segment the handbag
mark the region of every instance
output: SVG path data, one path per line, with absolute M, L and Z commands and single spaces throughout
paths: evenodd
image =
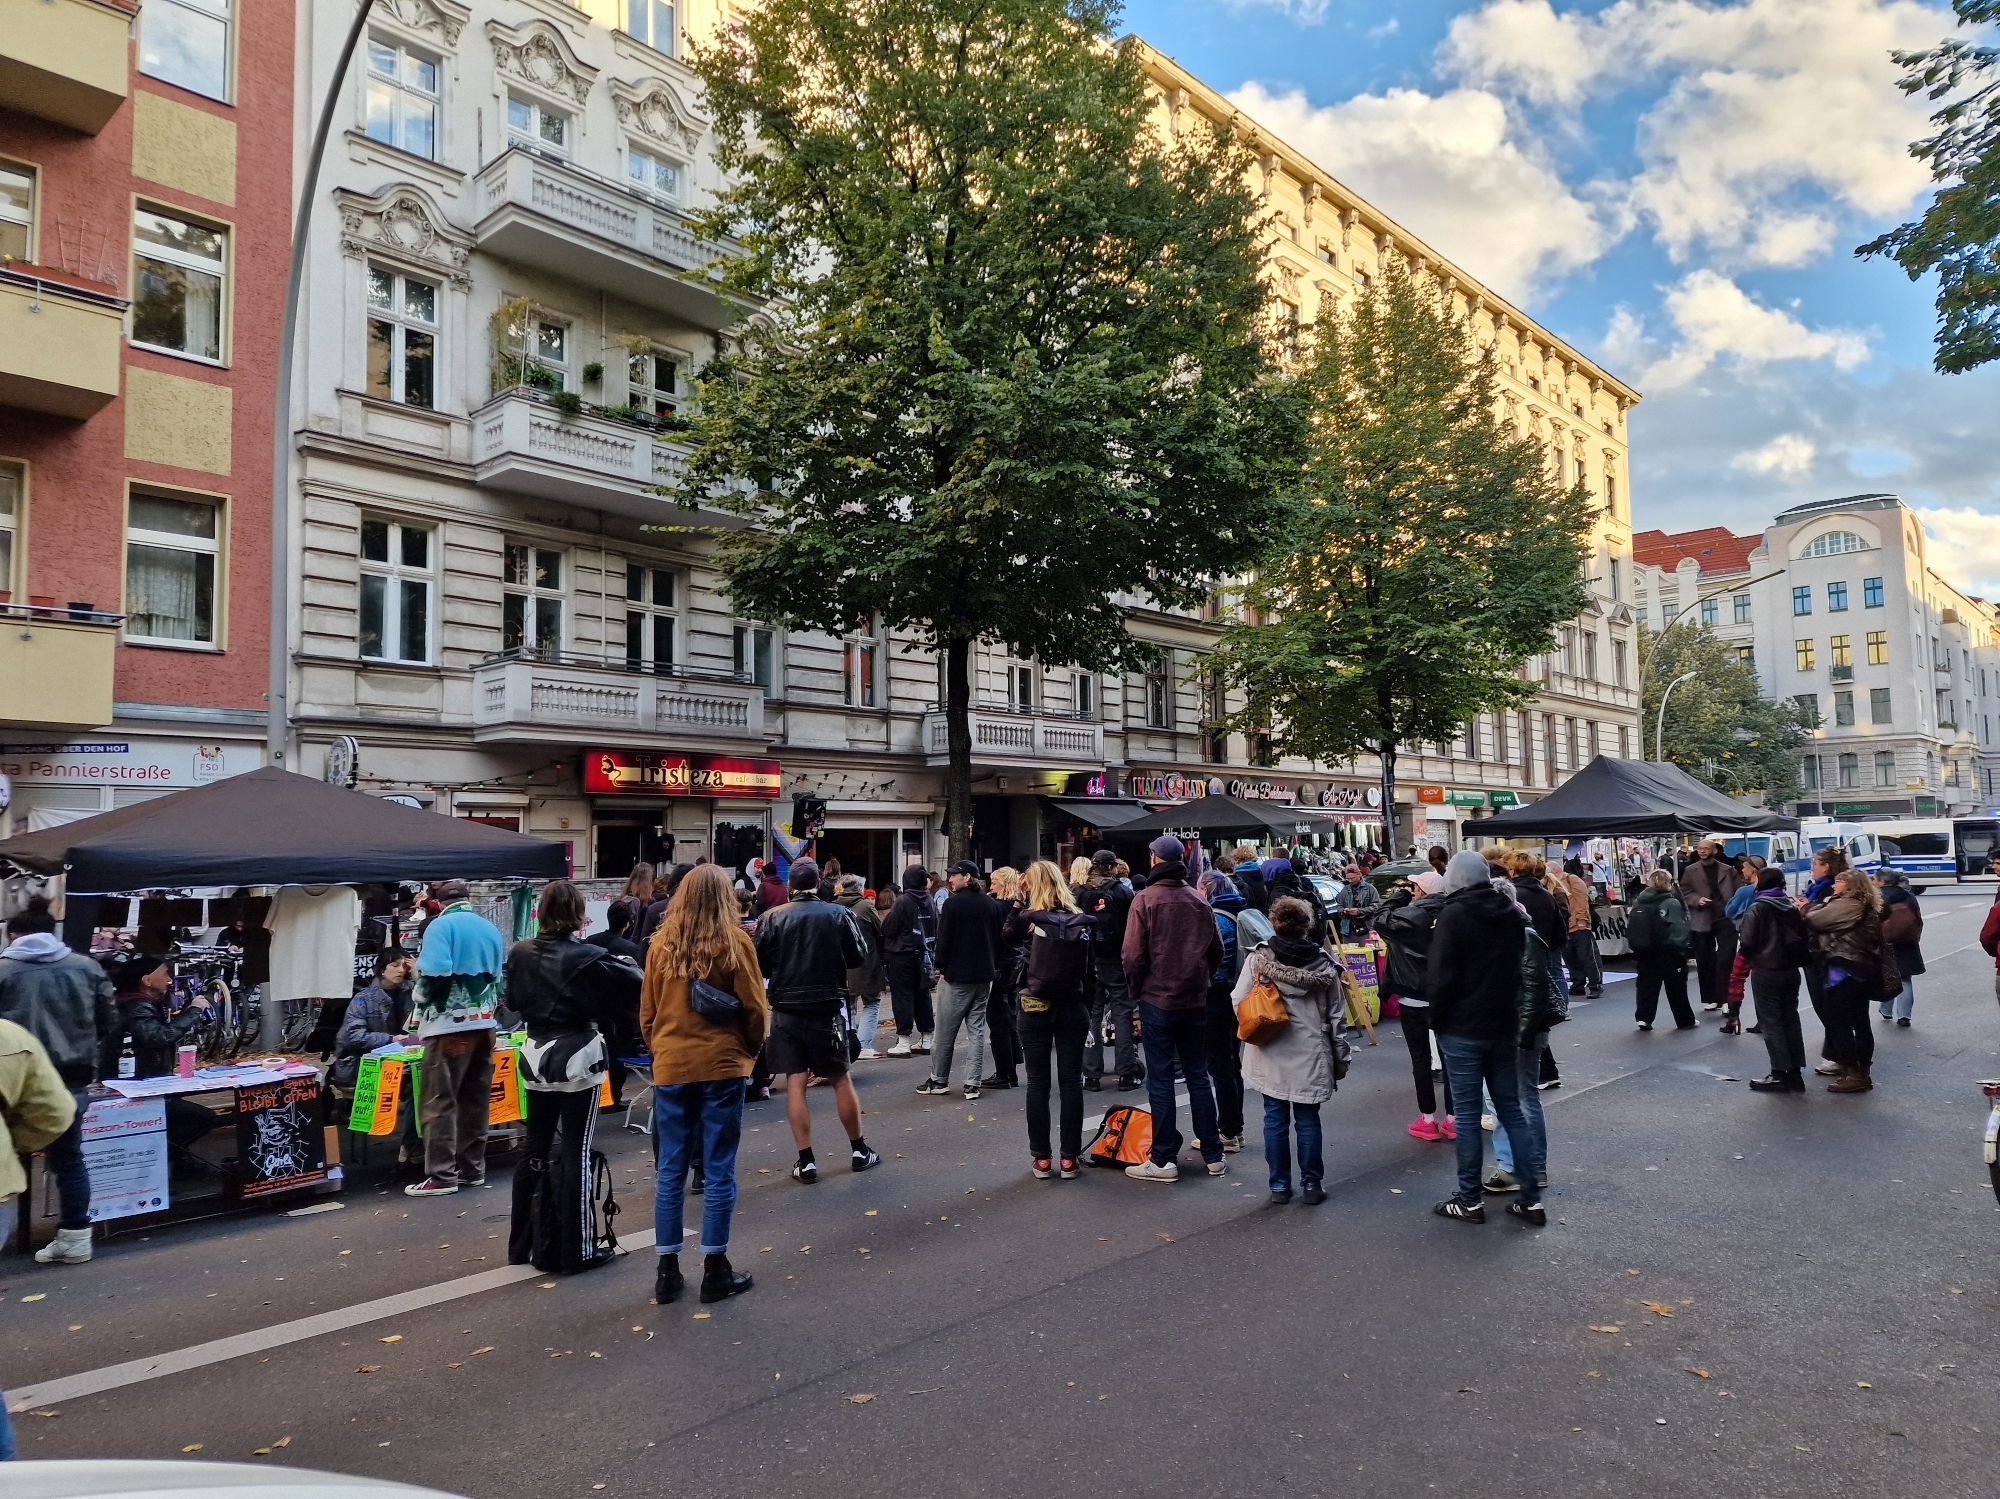
M 741 1022 L 744 1013 L 742 1003 L 734 993 L 697 978 L 690 978 L 690 1006 L 700 1018 L 717 1025 L 735 1025 Z
M 1249 1044 L 1261 1046 L 1267 1045 L 1279 1037 L 1290 1023 L 1291 1017 L 1282 995 L 1274 984 L 1260 973 L 1237 1009 L 1237 1033 L 1240 1040 Z

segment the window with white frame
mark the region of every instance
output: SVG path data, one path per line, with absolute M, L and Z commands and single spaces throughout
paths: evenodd
M 1072 694 L 1072 704 L 1075 715 L 1081 719 L 1094 719 L 1097 715 L 1097 679 L 1093 673 L 1078 672 L 1073 675 Z
M 502 362 L 503 367 L 511 370 L 516 385 L 534 390 L 554 392 L 570 389 L 571 330 L 567 322 L 531 310 L 509 324 L 503 335 L 507 344 Z
M 142 204 L 136 211 L 134 233 L 134 275 L 131 340 L 137 346 L 214 361 L 222 360 L 227 266 L 227 231 Z
M 574 120 L 570 114 L 525 96 L 510 94 L 507 101 L 507 124 L 509 144 L 557 154 L 566 157 L 569 153 Z
M 1842 531 L 1831 531 L 1817 537 L 1798 555 L 1809 558 L 1846 554 L 1868 549 L 1868 543 L 1856 533 Z
M 672 569 L 629 563 L 626 570 L 625 661 L 628 670 L 670 674 L 677 662 L 678 600 L 678 576 Z
M 25 481 L 23 468 L 17 464 L 0 462 L 0 594 L 11 595 L 16 587 L 16 560 L 19 550 L 16 540 L 23 521 Z
M 675 5 L 669 0 L 621 0 L 626 32 L 636 39 L 669 56 L 676 55 Z
M 139 17 L 139 72 L 212 98 L 227 101 L 230 97 L 232 4 L 230 0 L 148 0 Z
M 523 543 L 508 543 L 505 547 L 503 573 L 503 650 L 524 656 L 553 657 L 562 651 L 564 636 L 564 559 L 562 551 Z
M 772 628 L 753 624 L 738 624 L 733 628 L 732 663 L 734 673 L 762 688 L 767 696 L 776 697 L 778 693 L 776 632 Z
M 659 420 L 677 416 L 682 405 L 681 386 L 683 362 L 679 355 L 658 350 L 647 350 L 628 355 L 628 403 Z
M 364 88 L 364 132 L 371 138 L 428 159 L 437 159 L 442 77 L 437 58 L 388 36 L 370 35 L 367 45 L 367 67 Z
M 676 205 L 681 204 L 686 168 L 682 162 L 659 154 L 651 149 L 628 144 L 626 151 L 626 167 L 628 183 L 634 190 Z
M 871 621 L 864 621 L 861 629 L 846 638 L 843 645 L 845 690 L 844 699 L 849 707 L 874 708 L 881 706 L 880 676 L 880 621 L 879 616 Z
M 129 501 L 126 542 L 125 581 L 126 638 L 134 641 L 188 645 L 213 645 L 218 642 L 218 598 L 222 527 L 220 507 L 211 500 L 135 491 Z
M 428 409 L 434 407 L 439 289 L 436 284 L 371 265 L 368 269 L 367 359 L 367 393 L 378 398 Z
M 0 158 L 0 261 L 32 261 L 36 178 L 34 172 L 24 165 Z
M 1036 684 L 1038 672 L 1031 663 L 1011 662 L 1007 666 L 1009 707 L 1016 712 L 1031 713 L 1036 709 Z
M 410 664 L 425 664 L 431 661 L 434 587 L 434 534 L 430 528 L 364 516 L 360 530 L 360 591 L 359 652 L 362 659 Z
M 1171 660 L 1156 665 L 1146 672 L 1144 680 L 1144 693 L 1147 727 L 1172 730 L 1175 724 L 1175 695 Z

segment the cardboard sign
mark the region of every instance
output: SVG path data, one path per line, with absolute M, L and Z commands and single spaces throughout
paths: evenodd
M 495 1050 L 490 1097 L 489 1124 L 495 1125 L 520 1121 L 524 1116 L 519 1075 L 519 1052 L 510 1050 Z
M 373 1136 L 385 1136 L 393 1134 L 401 1100 L 405 1071 L 405 1062 L 393 1057 L 366 1056 L 361 1060 L 347 1126 L 352 1131 Z
M 1340 944 L 1339 949 L 1340 960 L 1355 981 L 1357 989 L 1356 1003 L 1359 1013 L 1351 1013 L 1349 1017 L 1358 1023 L 1364 1016 L 1371 1026 L 1381 1016 L 1378 956 L 1376 948 L 1365 944 Z
M 95 1222 L 164 1210 L 169 1204 L 168 1159 L 164 1101 L 106 1098 L 93 1101 L 85 1115 L 82 1132 L 83 1151 L 91 1186 L 89 1217 Z
M 327 1178 L 320 1102 L 321 1084 L 316 1074 L 238 1089 L 237 1096 L 237 1144 L 242 1197 L 249 1199 L 322 1182 Z

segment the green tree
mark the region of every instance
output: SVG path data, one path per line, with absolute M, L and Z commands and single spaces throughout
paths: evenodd
M 1943 105 L 1931 118 L 1937 133 L 1913 143 L 1910 154 L 1927 163 L 1938 188 L 1922 217 L 1874 239 L 1856 250 L 1863 257 L 1888 255 L 1914 280 L 1931 271 L 1938 275 L 1935 367 L 1942 373 L 1961 373 L 2000 357 L 2000 45 L 1979 45 L 1960 36 L 1926 50 L 1891 54 L 1906 71 L 1898 87 Z M 2000 0 L 1953 0 L 1961 28 L 2000 23 Z
M 1663 757 L 1713 787 L 1733 795 L 1763 794 L 1766 805 L 1776 808 L 1797 801 L 1801 794 L 1800 767 L 1810 725 L 1797 703 L 1764 697 L 1754 667 L 1738 658 L 1735 647 L 1700 626 L 1680 626 L 1642 635 L 1639 651 L 1643 683 L 1641 728 L 1650 757 L 1662 694 L 1677 678 L 1692 671 L 1694 677 L 1673 690 L 1664 720 Z
M 716 122 L 719 161 L 729 178 L 708 227 L 738 234 L 747 253 L 721 269 L 729 290 L 766 308 L 704 372 L 680 500 L 735 510 L 749 525 L 718 538 L 726 587 L 744 610 L 796 626 L 841 632 L 876 614 L 942 654 L 948 731 L 947 822 L 952 855 L 963 856 L 971 826 L 970 658 L 981 638 L 1047 663 L 1119 668 L 1147 658 L 1120 605 L 1139 593 L 1170 607 L 1197 603 L 1212 576 L 1240 567 L 1261 547 L 1295 485 L 1304 422 L 1271 352 L 1248 148 L 1220 130 L 1167 138 L 1134 57 L 1110 39 L 1116 7 L 1101 0 L 768 0 L 694 55 Z
M 1438 288 L 1397 263 L 1347 313 L 1325 317 L 1315 330 L 1301 382 L 1310 407 L 1305 507 L 1282 543 L 1263 559 L 1245 590 L 1246 621 L 1227 628 L 1216 657 L 1221 674 L 1248 699 L 1231 726 L 1272 732 L 1276 748 L 1326 763 L 1368 752 L 1379 757 L 1384 805 L 1393 808 L 1397 756 L 1404 743 L 1450 741 L 1479 713 L 1523 704 L 1538 690 L 1520 671 L 1527 658 L 1550 648 L 1555 625 L 1578 616 L 1588 599 L 1583 573 L 1592 502 L 1581 485 L 1566 489 L 1550 475 L 1547 450 L 1500 413 L 1492 355 L 1476 349 L 1467 323 L 1446 304 Z

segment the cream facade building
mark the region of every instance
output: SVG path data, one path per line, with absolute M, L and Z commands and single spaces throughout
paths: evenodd
M 790 822 L 793 796 L 812 792 L 829 807 L 823 851 L 881 881 L 912 857 L 940 858 L 944 734 L 935 657 L 876 624 L 843 637 L 775 629 L 723 593 L 702 526 L 665 536 L 642 528 L 688 520 L 646 488 L 671 475 L 681 455 L 655 427 L 691 398 L 690 378 L 746 309 L 726 305 L 702 270 L 731 247 L 699 242 L 689 220 L 718 187 L 710 126 L 685 43 L 727 19 L 721 0 L 381 0 L 330 147 L 312 239 L 295 428 L 294 766 L 313 773 L 324 763 L 376 793 L 570 842 L 579 874 L 620 875 L 636 858 L 740 861 Z M 1324 297 L 1348 297 L 1397 252 L 1444 280 L 1499 351 L 1509 408 L 1602 497 L 1592 609 L 1532 671 L 1543 692 L 1531 710 L 1472 725 L 1466 740 L 1404 757 L 1410 808 L 1436 824 L 1545 789 L 1597 751 L 1635 754 L 1626 416 L 1637 394 L 1443 260 L 1294 151 L 1261 137 L 1261 189 L 1293 226 L 1271 249 L 1273 294 L 1309 318 Z M 1279 764 L 1209 727 L 1219 710 L 1199 671 L 1221 628 L 1216 609 L 1168 613 L 1131 599 L 1132 629 L 1169 653 L 1156 672 L 1125 675 L 980 653 L 974 681 L 975 839 L 985 859 L 1067 852 L 1117 816 L 1105 806 L 1219 787 L 1343 810 L 1357 840 L 1374 841 L 1373 767 Z M 303 7 L 308 99 L 323 96 L 348 9 L 318 0 Z M 1230 107 L 1162 57 L 1145 56 L 1168 124 Z

